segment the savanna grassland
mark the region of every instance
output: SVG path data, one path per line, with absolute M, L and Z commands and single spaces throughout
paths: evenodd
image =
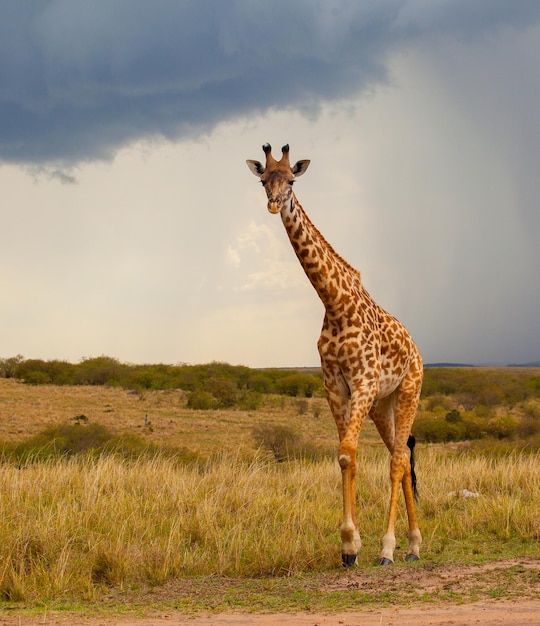
M 240 383 L 214 366 L 213 382 L 206 386 L 203 377 L 180 388 L 135 384 L 123 385 L 112 379 L 89 382 L 53 384 L 42 375 L 29 384 L 20 376 L 0 377 L 0 440 L 2 444 L 0 511 L 0 610 L 84 609 L 141 610 L 143 606 L 172 606 L 186 611 L 231 609 L 268 610 L 342 609 L 368 603 L 469 601 L 487 598 L 537 597 L 540 587 L 540 452 L 540 370 L 509 369 L 428 370 L 417 421 L 417 468 L 420 495 L 419 516 L 424 540 L 420 564 L 401 563 L 406 545 L 406 519 L 399 517 L 396 563 L 392 568 L 375 568 L 388 500 L 388 456 L 370 423 L 365 423 L 359 453 L 358 493 L 363 545 L 355 570 L 342 572 L 338 529 L 341 511 L 340 474 L 335 458 L 337 435 L 314 372 L 289 374 L 310 376 L 309 381 L 263 382 L 259 372 L 252 373 L 258 388 L 251 387 L 244 367 Z M 216 370 L 231 384 L 216 383 Z M 463 489 L 475 495 L 463 498 Z

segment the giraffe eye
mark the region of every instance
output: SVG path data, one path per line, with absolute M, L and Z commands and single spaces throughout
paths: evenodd
M 289 185 L 293 186 L 292 185 L 294 184 L 295 180 L 291 180 L 289 181 Z

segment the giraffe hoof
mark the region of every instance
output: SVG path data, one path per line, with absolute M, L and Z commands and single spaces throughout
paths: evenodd
M 410 562 L 419 561 L 420 560 L 419 556 L 416 555 L 412 553 L 410 553 L 405 556 L 405 560 L 406 562 Z
M 379 565 L 385 566 L 388 565 L 392 565 L 393 563 L 393 561 L 387 558 L 383 557 L 379 559 L 378 564 Z
M 356 561 L 357 555 L 355 554 L 352 555 L 342 554 L 342 561 L 343 567 L 350 567 L 354 565 Z

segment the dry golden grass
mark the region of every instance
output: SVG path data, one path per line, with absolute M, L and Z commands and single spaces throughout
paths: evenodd
M 8 601 L 49 602 L 64 598 L 92 601 L 108 587 L 156 586 L 176 577 L 215 575 L 250 577 L 320 572 L 339 567 L 340 473 L 335 461 L 311 463 L 299 461 L 277 464 L 258 457 L 249 462 L 230 455 L 210 462 L 205 466 L 179 466 L 172 459 L 158 458 L 128 462 L 112 457 L 93 460 L 84 457 L 29 465 L 22 470 L 10 465 L 1 465 L 0 526 L 0 597 Z M 540 556 L 540 522 L 537 501 L 540 490 L 540 457 L 530 454 L 492 460 L 487 458 L 465 459 L 424 449 L 421 456 L 421 525 L 424 536 L 423 559 L 450 562 L 521 555 Z M 363 547 L 359 557 L 360 568 L 373 564 L 377 558 L 388 498 L 388 456 L 376 453 L 360 459 L 359 499 Z M 398 561 L 406 554 L 406 522 L 402 511 L 398 521 Z M 478 498 L 459 498 L 448 494 L 464 488 L 480 493 Z
M 69 422 L 82 413 L 93 423 L 103 424 L 115 432 L 125 434 L 136 434 L 153 443 L 185 448 L 205 457 L 226 451 L 254 454 L 256 445 L 252 435 L 253 428 L 260 423 L 286 424 L 295 428 L 310 442 L 333 450 L 337 444 L 337 431 L 324 397 L 305 400 L 308 408 L 304 414 L 299 414 L 297 399 L 278 396 L 265 397 L 262 406 L 255 411 L 229 410 L 198 411 L 186 408 L 186 394 L 180 390 L 148 391 L 140 394 L 113 387 L 26 385 L 15 379 L 0 379 L 0 441 L 18 441 L 40 432 L 46 427 Z M 367 424 L 362 438 L 371 441 L 378 441 L 378 436 L 372 424 Z M 151 428 L 145 426 L 145 415 L 151 423 Z
M 293 425 L 309 440 L 334 449 L 336 438 L 334 423 L 322 399 L 311 399 L 307 411 L 300 416 L 296 399 L 268 398 L 260 411 L 193 411 L 186 408 L 182 392 L 147 392 L 141 397 L 116 388 L 29 386 L 0 378 L 0 439 L 18 441 L 58 423 L 67 423 L 80 414 L 119 433 L 138 434 L 151 442 L 184 447 L 209 459 L 206 464 L 181 465 L 172 457 L 141 458 L 132 462 L 113 457 L 101 458 L 80 457 L 29 464 L 20 469 L 10 464 L 0 465 L 0 599 L 34 604 L 72 600 L 96 600 L 106 589 L 147 588 L 179 577 L 218 575 L 241 577 L 300 574 L 332 570 L 340 565 L 339 527 L 341 511 L 340 472 L 335 460 L 276 463 L 257 453 L 251 431 L 256 422 Z M 538 498 L 540 491 L 540 457 L 537 453 L 493 457 L 451 453 L 438 446 L 419 446 L 417 464 L 421 499 L 419 513 L 424 542 L 422 552 L 424 561 L 451 563 L 527 555 L 540 557 Z M 388 458 L 371 424 L 365 424 L 359 455 L 358 490 L 363 547 L 359 557 L 360 568 L 373 564 L 377 558 L 388 502 Z M 398 522 L 398 561 L 405 551 L 406 522 L 402 508 Z M 448 495 L 463 488 L 479 494 L 479 498 L 458 498 Z M 152 430 L 144 425 L 145 414 L 151 420 Z M 312 410 L 315 403 L 321 408 L 317 418 Z

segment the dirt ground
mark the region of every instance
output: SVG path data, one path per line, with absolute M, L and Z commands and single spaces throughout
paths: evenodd
M 467 566 L 459 565 L 384 569 L 374 568 L 368 572 L 360 570 L 350 570 L 320 576 L 310 580 L 318 595 L 341 593 L 349 602 L 350 610 L 289 612 L 270 614 L 258 606 L 258 612 L 183 612 L 174 608 L 149 608 L 169 606 L 180 598 L 204 593 L 188 579 L 174 581 L 147 595 L 139 594 L 136 602 L 131 598 L 111 596 L 112 606 L 124 606 L 115 614 L 112 609 L 107 609 L 99 616 L 84 613 L 52 612 L 30 615 L 15 608 L 0 610 L 0 625 L 11 626 L 270 626 L 277 624 L 288 626 L 354 626 L 501 625 L 518 626 L 540 623 L 540 558 L 528 557 Z M 203 582 L 209 598 L 227 592 L 227 588 L 238 590 L 238 581 L 213 579 Z M 382 590 L 391 601 L 378 608 L 375 599 Z M 365 604 L 354 607 L 352 600 L 363 596 Z M 131 608 L 138 605 L 137 613 Z
M 0 624 L 8 626 L 201 626 L 271 626 L 281 624 L 288 626 L 370 626 L 485 625 L 503 625 L 516 626 L 540 624 L 540 600 L 528 600 L 521 601 L 492 601 L 475 603 L 467 605 L 421 606 L 414 608 L 391 608 L 341 612 L 329 615 L 321 615 L 313 613 L 281 614 L 264 614 L 226 613 L 214 615 L 192 617 L 172 612 L 157 613 L 148 617 L 135 619 L 127 617 L 87 618 L 71 615 L 50 614 L 37 617 L 0 616 Z

